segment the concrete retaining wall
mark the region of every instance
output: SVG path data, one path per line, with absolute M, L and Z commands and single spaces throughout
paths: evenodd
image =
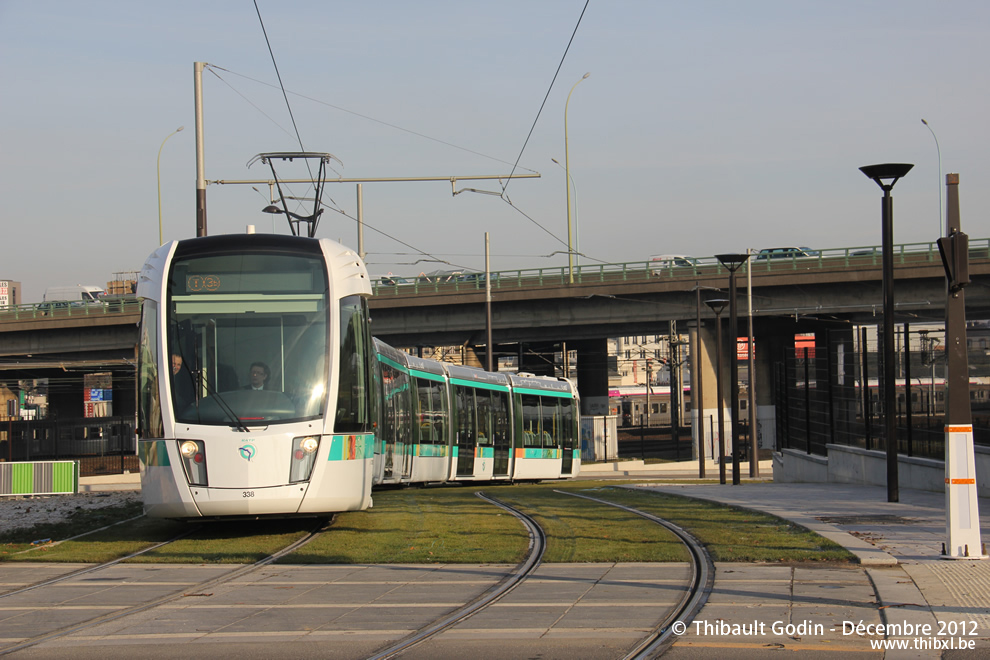
M 773 457 L 774 481 L 796 483 L 845 483 L 886 486 L 886 452 L 829 444 L 827 457 L 812 455 L 792 449 L 785 449 Z M 943 461 L 905 456 L 898 456 L 898 475 L 899 487 L 936 492 L 944 492 L 945 469 Z M 976 446 L 975 451 L 978 496 L 990 498 L 990 448 Z

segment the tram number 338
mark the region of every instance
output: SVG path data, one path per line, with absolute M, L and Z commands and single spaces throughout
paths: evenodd
M 254 491 L 242 491 L 242 498 L 250 498 L 255 496 L 255 495 Z

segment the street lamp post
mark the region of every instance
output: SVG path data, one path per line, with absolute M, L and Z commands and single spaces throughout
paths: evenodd
M 716 398 L 718 427 L 719 473 L 719 481 L 723 486 L 726 482 L 724 432 L 724 414 L 722 380 L 722 344 L 720 315 L 729 301 L 722 299 L 706 300 L 705 302 L 715 314 L 716 318 L 716 384 L 717 394 Z
M 160 185 L 160 158 L 163 147 L 170 137 L 183 130 L 184 130 L 184 126 L 180 126 L 163 140 L 158 153 L 157 164 L 158 199 L 159 229 L 159 244 L 163 245 L 162 222 L 161 196 Z
M 938 235 L 942 236 L 943 218 L 942 189 L 941 160 L 940 149 L 937 137 L 929 123 L 922 117 L 921 121 L 928 129 L 932 135 L 936 145 L 938 161 L 938 179 L 939 201 L 939 230 Z
M 570 182 L 570 186 L 573 191 L 574 199 L 574 250 L 576 254 L 577 263 L 580 268 L 580 247 L 579 224 L 579 208 L 576 184 L 571 176 L 565 170 L 565 174 Z M 566 168 L 555 158 L 550 159 L 563 170 Z
M 882 209 L 882 279 L 883 301 L 883 394 L 885 425 L 887 494 L 889 503 L 899 501 L 896 425 L 896 398 L 894 329 L 893 258 L 893 211 L 891 191 L 896 182 L 913 168 L 913 164 L 890 163 L 859 167 L 862 172 L 883 190 Z
M 716 256 L 720 263 L 729 270 L 730 336 L 732 344 L 732 354 L 730 358 L 730 377 L 731 445 L 733 470 L 732 479 L 733 485 L 740 485 L 740 464 L 738 430 L 739 411 L 738 406 L 738 357 L 737 353 L 738 325 L 737 294 L 735 273 L 749 258 L 749 253 L 742 254 L 721 254 Z
M 571 213 L 569 161 L 568 144 L 567 111 L 571 94 L 579 84 L 590 76 L 590 72 L 586 74 L 572 86 L 565 103 L 564 123 L 565 133 L 565 171 L 566 177 L 565 186 L 567 194 L 566 198 L 567 216 L 568 250 L 569 282 L 573 284 L 573 260 L 574 254 Z

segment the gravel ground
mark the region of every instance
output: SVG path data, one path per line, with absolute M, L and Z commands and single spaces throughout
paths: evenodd
M 79 509 L 95 509 L 122 505 L 132 501 L 139 501 L 141 496 L 140 491 L 103 491 L 99 492 L 87 492 L 69 495 L 56 495 L 21 497 L 0 497 L 0 534 L 17 528 L 30 527 L 37 524 L 60 521 Z

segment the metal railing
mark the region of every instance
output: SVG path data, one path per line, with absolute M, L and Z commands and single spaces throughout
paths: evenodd
M 692 265 L 675 265 L 669 262 L 662 266 L 648 261 L 575 266 L 572 270 L 567 266 L 499 271 L 491 272 L 492 290 L 566 285 L 570 283 L 572 274 L 574 284 L 649 281 L 659 279 L 689 280 L 704 276 L 728 276 L 728 270 L 713 257 L 691 258 Z M 882 261 L 882 246 L 860 246 L 817 250 L 812 254 L 796 253 L 784 257 L 762 258 L 756 253 L 749 263 L 754 275 L 792 271 L 879 267 Z M 485 291 L 485 274 L 472 272 L 437 276 L 424 275 L 411 277 L 389 276 L 377 278 L 372 284 L 374 295 L 382 297 L 455 292 Z M 893 246 L 894 266 L 931 264 L 941 264 L 941 259 L 936 242 L 900 244 Z M 990 238 L 970 239 L 970 259 L 990 259 Z M 745 267 L 738 271 L 740 277 L 746 273 Z
M 23 320 L 58 319 L 62 318 L 119 315 L 127 313 L 140 312 L 141 308 L 141 300 L 134 298 L 117 300 L 106 300 L 95 303 L 71 302 L 47 302 L 0 307 L 0 322 Z

